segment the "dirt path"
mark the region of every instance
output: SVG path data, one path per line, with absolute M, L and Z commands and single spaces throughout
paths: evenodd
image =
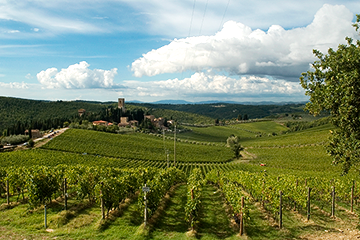
M 62 129 L 55 131 L 57 132 L 56 134 L 50 133 L 45 135 L 41 138 L 36 139 L 34 140 L 35 144 L 34 148 L 38 148 L 44 145 L 51 140 L 51 139 L 56 137 L 60 135 L 68 129 L 70 128 L 62 128 Z

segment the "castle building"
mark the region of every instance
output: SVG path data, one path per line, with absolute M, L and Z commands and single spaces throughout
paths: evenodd
M 122 111 L 124 114 L 126 112 L 125 103 L 125 99 L 123 98 L 118 98 L 118 108 L 123 110 Z

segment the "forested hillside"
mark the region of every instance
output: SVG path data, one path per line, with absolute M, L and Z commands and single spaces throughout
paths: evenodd
M 228 119 L 237 118 L 240 114 L 243 118 L 246 114 L 249 119 L 261 118 L 266 117 L 270 115 L 285 113 L 294 113 L 303 112 L 303 104 L 272 105 L 254 105 L 232 104 L 225 103 L 205 104 L 161 104 L 139 103 L 131 103 L 132 105 L 139 106 L 143 106 L 150 109 L 169 109 L 178 111 L 194 113 L 210 117 L 214 119 Z
M 83 108 L 89 113 L 100 114 L 104 109 L 104 105 L 100 103 L 94 103 L 78 101 L 73 101 L 69 102 L 63 101 L 58 101 L 54 102 L 22 99 L 18 98 L 0 97 L 0 134 L 7 128 L 17 124 L 24 124 L 39 120 L 44 122 L 49 121 L 54 121 L 58 120 L 60 124 L 61 123 L 68 120 L 78 116 L 78 110 Z

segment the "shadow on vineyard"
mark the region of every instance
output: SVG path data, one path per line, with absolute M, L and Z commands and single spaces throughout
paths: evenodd
M 223 239 L 228 238 L 236 234 L 235 230 L 232 226 L 230 220 L 231 216 L 227 215 L 225 210 L 226 206 L 220 190 L 215 187 L 211 185 L 205 185 L 202 190 L 201 206 L 200 210 L 200 214 L 198 228 L 198 235 L 200 238 L 205 236 L 214 238 Z
M 179 185 L 172 194 L 170 192 L 170 198 L 167 202 L 157 221 L 155 221 L 151 235 L 154 238 L 162 236 L 166 236 L 183 235 L 188 229 L 188 225 L 185 221 L 184 215 L 182 214 L 184 211 L 184 207 L 186 203 L 186 193 L 187 189 L 186 185 Z

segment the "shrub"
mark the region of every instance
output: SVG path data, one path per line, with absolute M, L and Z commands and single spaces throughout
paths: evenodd
M 23 135 L 12 135 L 8 137 L 4 137 L 1 141 L 1 144 L 9 144 L 14 145 L 19 144 L 25 142 L 29 139 L 29 136 Z

